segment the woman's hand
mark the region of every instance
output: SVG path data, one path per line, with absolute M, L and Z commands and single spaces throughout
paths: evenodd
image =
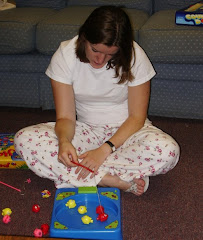
M 58 161 L 62 163 L 66 166 L 69 167 L 73 167 L 77 166 L 73 163 L 73 161 L 78 163 L 78 159 L 76 151 L 73 145 L 67 140 L 65 142 L 65 140 L 61 142 L 59 142 L 59 146 Z
M 78 179 L 78 180 L 82 179 L 80 178 L 85 179 L 91 172 L 87 169 L 88 168 L 95 172 L 91 174 L 90 178 L 93 178 L 94 176 L 97 172 L 100 166 L 102 165 L 109 153 L 107 155 L 106 153 L 102 147 L 99 147 L 99 148 L 92 150 L 88 151 L 84 153 L 77 158 L 82 159 L 84 159 L 79 163 L 82 165 L 86 167 L 86 168 L 80 167 L 81 166 L 77 167 L 77 168 L 75 172 L 77 175 L 79 172 Z

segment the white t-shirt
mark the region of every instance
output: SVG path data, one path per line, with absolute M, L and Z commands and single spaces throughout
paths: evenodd
M 145 53 L 139 45 L 135 41 L 134 44 L 136 59 L 135 63 L 132 69 L 132 73 L 134 76 L 134 81 L 123 84 L 117 84 L 119 78 L 115 78 L 115 69 L 106 69 L 106 65 L 99 69 L 95 69 L 88 63 L 83 63 L 76 57 L 75 50 L 76 45 L 75 45 L 78 35 L 72 39 L 61 43 L 60 46 L 53 56 L 51 62 L 46 71 L 47 76 L 54 80 L 65 84 L 69 84 L 73 86 L 75 96 L 77 116 L 79 121 L 95 125 L 100 124 L 121 123 L 125 121 L 128 116 L 128 86 L 136 86 L 144 83 L 150 80 L 155 74 L 153 67 Z

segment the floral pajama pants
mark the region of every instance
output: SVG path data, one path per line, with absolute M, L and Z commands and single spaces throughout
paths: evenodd
M 164 174 L 175 167 L 179 158 L 179 146 L 173 138 L 151 124 L 151 123 L 147 118 L 144 127 L 127 139 L 122 146 L 113 153 L 109 155 L 102 165 L 101 165 L 95 178 L 90 179 L 90 175 L 85 179 L 77 180 L 74 167 L 67 167 L 58 161 L 58 141 L 54 130 L 55 122 L 44 123 L 24 128 L 16 133 L 14 141 L 16 151 L 26 162 L 29 168 L 36 174 L 41 177 L 47 178 L 54 181 L 57 188 L 68 187 L 90 186 L 94 186 L 99 183 L 102 178 L 108 173 L 119 176 L 121 179 L 129 182 L 134 178 L 142 178 L 148 176 L 154 176 L 158 174 Z M 77 121 L 75 135 L 72 142 L 76 149 L 78 154 L 81 154 L 85 152 L 99 147 L 106 141 L 116 132 L 120 125 L 114 124 L 95 126 L 90 125 Z

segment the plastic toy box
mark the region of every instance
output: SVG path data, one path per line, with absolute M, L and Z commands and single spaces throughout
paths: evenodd
M 176 24 L 186 25 L 199 26 L 203 26 L 203 1 L 201 1 L 194 4 L 189 6 L 189 7 L 176 11 L 176 15 L 175 18 Z
M 52 213 L 52 218 L 50 228 L 50 237 L 64 238 L 79 239 L 94 239 L 98 240 L 102 239 L 111 240 L 122 240 L 121 222 L 120 199 L 120 190 L 116 188 L 103 188 L 89 187 L 79 188 L 67 188 L 57 189 L 55 196 L 54 205 Z M 100 202 L 104 208 L 104 212 L 108 215 L 107 221 L 103 221 L 97 220 L 98 216 L 96 212 L 97 207 L 100 206 Z M 81 206 L 85 206 L 86 210 L 83 214 L 79 213 L 78 208 Z M 85 223 L 81 220 L 83 216 L 87 217 L 91 220 L 89 222 Z M 71 208 L 67 207 L 68 202 L 73 202 L 76 204 Z
M 11 134 L 5 133 L 1 134 L 0 132 L 0 169 L 5 168 L 14 169 L 18 168 L 22 169 L 26 169 L 28 168 L 25 162 L 16 152 L 14 146 L 14 135 L 12 132 Z

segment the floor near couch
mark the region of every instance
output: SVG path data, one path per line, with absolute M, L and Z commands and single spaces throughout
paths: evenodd
M 189 240 L 193 239 L 198 240 L 202 239 L 201 203 L 200 196 L 200 189 L 202 185 L 202 160 L 203 154 L 201 144 L 203 125 L 202 121 L 193 120 L 150 117 L 154 124 L 174 137 L 180 145 L 181 149 L 181 156 L 178 165 L 166 175 L 160 175 L 150 179 L 150 186 L 147 192 L 141 197 L 137 197 L 131 193 L 121 193 L 122 211 L 123 239 L 128 240 L 146 240 L 150 239 L 159 240 L 172 239 L 185 240 Z M 6 225 L 0 222 L 0 240 L 32 240 L 33 230 L 39 225 L 39 219 L 37 215 L 31 215 L 30 207 L 33 203 L 29 200 L 40 202 L 42 211 L 43 215 L 40 221 L 49 221 L 51 212 L 43 211 L 44 207 L 52 209 L 51 198 L 42 201 L 39 193 L 46 187 L 54 193 L 54 188 L 53 183 L 46 179 L 41 179 L 29 170 L 10 170 L 0 169 L 1 180 L 20 189 L 20 183 L 29 177 L 32 179 L 32 186 L 28 190 L 28 194 L 23 197 L 14 194 L 19 192 L 0 186 L 0 195 L 4 197 L 1 202 L 1 206 L 10 207 L 16 210 L 13 214 L 11 225 Z M 36 123 L 55 120 L 55 111 L 41 111 L 40 109 L 0 108 L 1 121 L 0 128 L 0 132 L 15 132 L 24 127 Z M 22 229 L 22 223 L 25 227 Z M 7 234 L 11 236 L 4 236 Z

